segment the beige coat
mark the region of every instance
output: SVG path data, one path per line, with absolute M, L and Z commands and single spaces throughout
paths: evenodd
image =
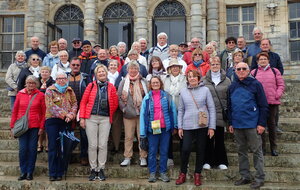
M 10 87 L 16 90 L 12 91 L 8 91 L 8 96 L 16 96 L 17 92 L 17 81 L 19 74 L 22 69 L 22 67 L 19 67 L 15 64 L 17 63 L 12 63 L 9 67 L 6 74 L 5 80 L 9 87 Z M 24 68 L 28 65 L 26 64 L 25 63 Z

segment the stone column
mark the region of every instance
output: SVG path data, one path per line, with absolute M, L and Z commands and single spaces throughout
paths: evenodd
M 96 34 L 96 4 L 95 0 L 86 0 L 85 3 L 84 20 L 84 40 L 88 40 L 93 44 L 95 44 Z
M 46 50 L 45 47 L 47 47 L 46 42 L 46 32 L 45 11 L 45 4 L 44 0 L 35 0 L 34 2 L 35 6 L 34 11 L 35 9 L 34 17 L 35 15 L 34 30 L 34 36 L 35 36 L 39 37 L 40 41 L 40 48 L 44 50 L 44 51 Z M 31 11 L 33 10 L 28 10 Z
M 208 42 L 214 40 L 218 42 L 219 42 L 219 26 L 218 21 L 219 19 L 218 14 L 219 16 L 218 5 L 218 1 L 216 0 L 210 0 L 208 1 L 207 2 L 207 40 Z
M 147 39 L 147 31 L 148 33 L 147 26 L 147 14 L 148 10 L 147 9 L 148 1 L 146 0 L 137 0 L 137 4 L 136 21 L 136 27 L 135 25 L 136 31 L 136 38 L 137 40 L 141 38 L 145 38 L 149 43 L 149 39 Z
M 29 47 L 30 47 L 30 38 L 33 37 L 34 33 L 34 26 L 35 18 L 34 14 L 35 6 L 35 1 L 33 0 L 28 0 L 28 4 L 27 11 L 25 16 L 26 28 L 27 28 L 25 32 L 26 32 L 26 37 L 27 35 L 26 41 L 26 45 L 25 49 Z
M 191 0 L 191 38 L 196 37 L 203 39 L 202 26 L 202 11 L 201 0 Z

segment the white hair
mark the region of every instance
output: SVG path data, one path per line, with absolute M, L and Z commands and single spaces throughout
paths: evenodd
M 18 56 L 19 55 L 25 56 L 24 57 L 26 60 L 26 53 L 25 55 L 24 51 L 20 50 L 19 52 L 18 50 L 15 56 L 16 59 Z
M 126 43 L 124 42 L 119 42 L 117 45 L 118 47 L 122 45 L 126 47 Z
M 58 71 L 55 76 L 56 76 L 57 79 L 59 75 L 63 75 L 66 79 L 67 78 L 67 74 L 63 71 Z
M 69 58 L 69 55 L 67 51 L 65 50 L 60 51 L 58 52 L 58 56 L 60 56 L 64 54 L 66 54 Z
M 263 34 L 262 29 L 260 27 L 256 26 L 256 28 L 255 26 L 252 32 L 253 36 L 255 32 L 257 30 L 259 30 L 261 34 Z
M 66 42 L 67 45 L 67 40 L 63 38 L 61 38 L 58 40 L 58 44 L 61 40 L 62 41 Z
M 138 41 L 138 42 L 145 41 L 147 42 L 148 41 L 144 38 L 140 38 Z
M 157 35 L 157 39 L 158 38 L 163 35 L 167 38 L 165 39 L 168 39 L 168 37 L 166 33 L 165 32 L 161 32 Z

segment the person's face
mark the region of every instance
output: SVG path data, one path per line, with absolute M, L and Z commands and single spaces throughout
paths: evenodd
M 99 50 L 97 55 L 99 60 L 106 60 L 107 58 L 106 50 L 105 49 L 101 49 Z
M 244 49 L 246 45 L 246 40 L 245 42 L 244 38 L 238 38 L 237 41 L 237 47 L 242 50 Z
M 221 68 L 221 64 L 217 62 L 212 63 L 210 64 L 210 68 L 212 72 L 219 72 Z
M 261 41 L 263 37 L 263 35 L 261 31 L 259 30 L 255 30 L 254 33 L 254 40 L 257 41 Z
M 236 47 L 236 43 L 233 41 L 227 41 L 229 42 L 225 45 L 230 49 L 234 49 L 232 48 Z
M 67 48 L 67 42 L 64 40 L 59 40 L 58 45 L 59 43 L 59 50 L 66 50 Z
M 206 52 L 209 54 L 212 54 L 213 52 L 213 48 L 211 46 L 207 46 L 206 48 Z
M 49 79 L 51 74 L 49 70 L 41 70 L 40 75 L 41 73 L 41 78 L 46 80 Z
M 16 58 L 17 61 L 19 62 L 23 62 L 25 60 L 25 56 L 22 54 L 18 54 Z
M 73 48 L 77 49 L 81 48 L 82 42 L 80 41 L 76 41 L 72 42 L 72 44 Z
M 188 81 L 190 86 L 197 86 L 199 82 L 198 77 L 197 76 L 193 76 L 193 73 L 190 72 L 188 75 Z
M 258 64 L 262 67 L 266 67 L 269 63 L 269 61 L 267 57 L 265 56 L 260 56 L 258 60 Z
M 180 67 L 175 65 L 176 66 L 172 66 L 170 69 L 172 75 L 176 77 L 177 76 L 180 74 Z
M 56 83 L 61 86 L 65 86 L 67 82 L 67 79 L 65 75 L 58 75 L 56 79 Z
M 233 62 L 235 63 L 239 63 L 243 61 L 243 57 L 241 53 L 236 53 L 233 58 Z
M 131 77 L 135 77 L 138 73 L 139 71 L 138 67 L 133 66 L 128 69 L 128 73 Z
M 158 69 L 160 66 L 159 61 L 155 59 L 153 59 L 152 64 L 151 62 L 153 69 Z
M 141 47 L 141 51 L 142 49 L 143 51 L 147 49 L 147 42 L 145 40 L 141 40 L 140 43 Z
M 32 38 L 31 41 L 31 45 L 32 49 L 37 49 L 38 48 L 40 43 L 39 44 L 39 39 L 37 38 Z
M 261 43 L 260 47 L 262 50 L 263 51 L 268 51 L 266 52 L 270 51 L 270 44 L 268 40 L 262 40 Z
M 117 49 L 116 48 L 112 48 L 110 51 L 111 56 L 117 56 L 118 54 Z
M 202 60 L 203 58 L 202 59 L 202 54 L 196 53 L 192 55 L 194 55 L 193 61 L 197 61 L 195 62 Z
M 177 49 L 174 49 L 170 50 L 170 57 L 173 58 L 177 58 L 178 54 L 178 50 Z
M 70 66 L 72 73 L 79 73 L 80 71 L 80 66 L 81 68 L 80 61 L 78 60 L 72 60 L 71 64 L 70 65 Z
M 98 80 L 104 82 L 107 80 L 107 74 L 103 68 L 99 68 L 96 74 L 97 81 Z
M 119 45 L 118 47 L 120 54 L 122 54 L 126 52 L 126 46 L 124 45 Z
M 31 91 L 36 89 L 37 87 L 37 85 L 35 81 L 31 80 L 27 80 L 26 83 L 26 87 L 27 91 Z
M 58 52 L 58 46 L 56 45 L 52 46 L 50 46 L 50 50 L 51 54 L 56 55 Z
M 250 71 L 249 70 L 249 69 L 246 64 L 247 63 L 238 63 L 236 66 L 235 72 L 237 75 L 239 79 L 240 80 L 244 80 L 248 76 Z
M 90 53 L 92 50 L 92 46 L 88 44 L 86 46 L 85 44 L 82 48 L 85 53 Z
M 97 46 L 92 49 L 96 52 L 97 52 L 102 48 L 98 46 Z
M 132 54 L 128 55 L 129 59 L 132 60 L 137 60 L 138 59 L 138 55 L 136 54 Z
M 59 55 L 59 59 L 60 59 L 62 63 L 66 63 L 68 60 L 68 55 L 63 53 L 64 54 Z
M 37 56 L 32 56 L 31 58 L 30 65 L 35 68 L 38 67 L 40 62 L 39 61 L 39 57 Z
M 138 44 L 134 44 L 132 47 L 132 49 L 136 50 L 138 52 L 142 51 L 141 50 L 141 46 Z
M 156 39 L 158 40 L 158 44 L 161 46 L 163 46 L 167 44 L 167 37 L 165 35 L 161 35 Z
M 118 67 L 118 66 L 117 62 L 111 62 L 110 61 L 109 66 L 108 68 L 110 72 L 115 73 L 117 71 Z
M 152 90 L 158 90 L 162 87 L 161 86 L 159 79 L 155 78 L 154 77 L 151 81 L 150 85 L 151 85 Z
M 196 48 L 200 47 L 200 40 L 197 38 L 193 38 L 191 41 L 191 46 L 192 48 Z

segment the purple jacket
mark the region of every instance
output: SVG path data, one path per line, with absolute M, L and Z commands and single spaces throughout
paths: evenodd
M 283 78 L 278 69 L 274 68 L 276 74 L 276 78 L 270 66 L 266 66 L 269 68 L 265 69 L 259 65 L 258 68 L 257 73 L 255 77 L 262 85 L 264 89 L 268 103 L 269 104 L 273 104 L 277 105 L 281 103 L 280 100 L 280 99 L 284 92 L 285 86 Z M 254 74 L 256 69 L 255 69 L 251 71 L 252 76 Z

